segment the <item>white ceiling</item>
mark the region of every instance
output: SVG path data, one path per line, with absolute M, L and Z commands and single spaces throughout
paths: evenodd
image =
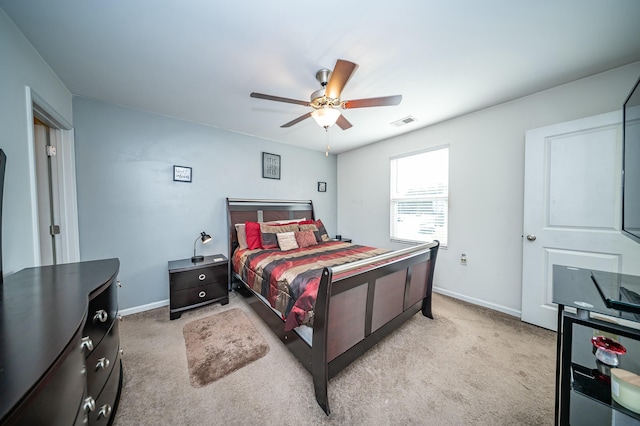
M 323 151 L 327 140 L 324 130 L 310 118 L 286 130 L 279 126 L 311 110 L 307 107 L 249 98 L 251 91 L 303 100 L 320 87 L 314 75 L 321 68 L 332 68 L 338 58 L 358 63 L 359 67 L 341 94 L 343 100 L 402 94 L 403 102 L 398 106 L 355 109 L 343 112 L 354 127 L 345 131 L 334 125 L 329 131 L 331 152 L 338 153 L 538 91 L 640 60 L 640 0 L 399 0 L 380 2 L 349 0 L 313 2 L 306 0 L 236 0 L 232 1 L 198 0 L 0 0 L 1 6 L 73 94 L 93 98 L 271 140 Z M 389 123 L 412 114 L 418 121 L 397 129 Z

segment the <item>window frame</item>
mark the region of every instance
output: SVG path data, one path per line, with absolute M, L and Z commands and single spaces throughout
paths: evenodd
M 426 242 L 421 240 L 416 240 L 398 237 L 394 235 L 394 223 L 392 223 L 394 216 L 393 212 L 396 203 L 401 200 L 421 200 L 438 201 L 445 200 L 446 204 L 446 210 L 444 222 L 445 224 L 445 240 L 440 242 L 440 247 L 445 249 L 448 245 L 449 233 L 448 225 L 449 219 L 449 201 L 450 195 L 449 191 L 450 169 L 450 144 L 444 144 L 425 149 L 393 156 L 389 158 L 389 182 L 390 186 L 389 197 L 389 237 L 391 242 L 410 244 L 421 243 Z M 417 196 L 409 198 L 405 197 L 401 198 L 396 196 L 395 189 L 395 185 L 397 182 L 397 175 L 396 171 L 397 160 L 405 158 L 424 154 L 437 151 L 447 149 L 447 183 L 446 196 L 439 195 L 437 196 Z

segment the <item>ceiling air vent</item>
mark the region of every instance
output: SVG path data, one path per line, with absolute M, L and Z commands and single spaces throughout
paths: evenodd
M 393 125 L 397 127 L 400 127 L 418 120 L 414 117 L 412 116 L 408 116 L 401 119 L 395 121 L 391 123 Z

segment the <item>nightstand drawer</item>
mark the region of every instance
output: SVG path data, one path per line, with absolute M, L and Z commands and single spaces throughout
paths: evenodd
M 216 283 L 224 283 L 225 287 L 227 284 L 227 264 L 225 264 L 199 268 L 192 270 L 180 272 L 177 272 L 170 274 L 170 285 L 172 291 L 189 289 L 190 288 Z
M 170 309 L 176 309 L 228 296 L 227 295 L 227 283 L 226 280 L 222 283 L 217 283 L 191 288 L 184 290 L 173 291 L 171 294 L 170 303 Z

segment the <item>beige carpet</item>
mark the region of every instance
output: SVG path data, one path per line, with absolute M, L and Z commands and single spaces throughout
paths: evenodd
M 228 305 L 215 304 L 184 313 L 180 319 L 170 321 L 167 307 L 125 317 L 120 325 L 121 343 L 123 349 L 124 382 L 120 404 L 115 417 L 115 425 L 466 425 L 552 425 L 554 413 L 555 355 L 555 333 L 522 322 L 517 318 L 436 294 L 433 303 L 435 321 L 418 314 L 328 382 L 331 416 L 326 416 L 315 400 L 311 375 L 253 312 L 241 295 L 233 297 Z M 265 356 L 206 386 L 197 388 L 190 385 L 182 327 L 189 322 L 234 308 L 242 309 L 271 348 Z
M 269 351 L 269 346 L 257 331 L 247 316 L 241 309 L 237 308 L 189 322 L 183 329 L 190 380 L 193 387 L 202 387 L 241 368 L 262 357 Z

